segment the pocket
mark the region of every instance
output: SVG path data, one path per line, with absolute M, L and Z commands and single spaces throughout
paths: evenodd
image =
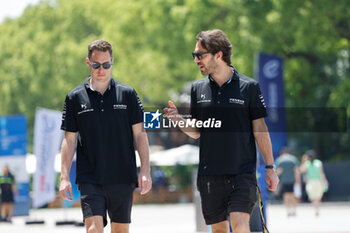
M 200 193 L 206 194 L 210 194 L 221 193 L 225 191 L 225 187 L 224 178 L 221 176 L 215 177 L 217 176 L 204 176 L 197 179 L 197 188 Z
M 94 109 L 87 109 L 83 111 L 77 113 L 77 121 L 79 129 L 89 129 L 95 127 L 93 126 L 95 125 L 90 123 L 94 121 L 95 118 L 96 120 L 97 115 Z
M 197 183 L 197 189 L 200 193 L 204 193 L 206 194 L 210 193 L 211 189 L 210 191 L 210 181 L 208 177 L 206 176 L 198 176 Z

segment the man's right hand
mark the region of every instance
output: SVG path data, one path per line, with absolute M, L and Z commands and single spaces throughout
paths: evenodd
M 72 196 L 73 198 L 72 191 L 72 186 L 70 181 L 68 180 L 61 180 L 60 185 L 60 187 L 59 191 L 62 198 L 66 200 L 72 201 Z M 69 194 L 68 196 L 67 192 L 68 190 Z
M 165 108 L 163 109 L 164 113 L 164 116 L 168 118 L 171 121 L 177 122 L 184 121 L 186 120 L 179 114 L 177 109 L 173 102 L 172 101 L 168 101 L 169 107 L 171 108 Z M 190 137 L 197 139 L 200 137 L 200 133 L 198 129 L 194 128 L 186 127 L 180 127 L 181 130 Z
M 163 109 L 164 113 L 164 114 L 168 119 L 172 121 L 177 121 L 182 119 L 180 117 L 178 111 L 176 107 L 172 101 L 168 101 L 169 107 L 171 108 L 165 108 Z

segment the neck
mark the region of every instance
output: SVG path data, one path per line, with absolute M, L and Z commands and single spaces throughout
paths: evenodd
M 217 71 L 212 74 L 211 75 L 211 76 L 216 82 L 219 86 L 221 86 L 229 80 L 232 76 L 234 72 L 233 68 L 229 66 L 225 65 L 224 67 L 217 69 Z
M 95 80 L 91 77 L 89 80 L 89 84 L 91 89 L 100 93 L 103 95 L 109 86 L 111 79 L 111 78 L 104 82 L 99 82 Z

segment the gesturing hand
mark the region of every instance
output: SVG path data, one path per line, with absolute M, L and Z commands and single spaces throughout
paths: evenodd
M 178 111 L 176 107 L 172 101 L 168 101 L 169 107 L 171 108 L 165 108 L 163 109 L 164 113 L 165 116 L 170 120 L 175 121 L 179 120 L 179 115 Z

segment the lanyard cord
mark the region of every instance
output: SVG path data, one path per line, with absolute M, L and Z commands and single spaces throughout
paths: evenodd
M 263 232 L 264 233 L 269 233 L 268 229 L 267 229 L 264 217 L 264 216 L 263 212 L 264 214 L 263 208 L 264 208 L 261 196 L 261 192 L 259 186 L 257 185 L 258 194 L 259 208 L 260 212 L 260 216 Z

